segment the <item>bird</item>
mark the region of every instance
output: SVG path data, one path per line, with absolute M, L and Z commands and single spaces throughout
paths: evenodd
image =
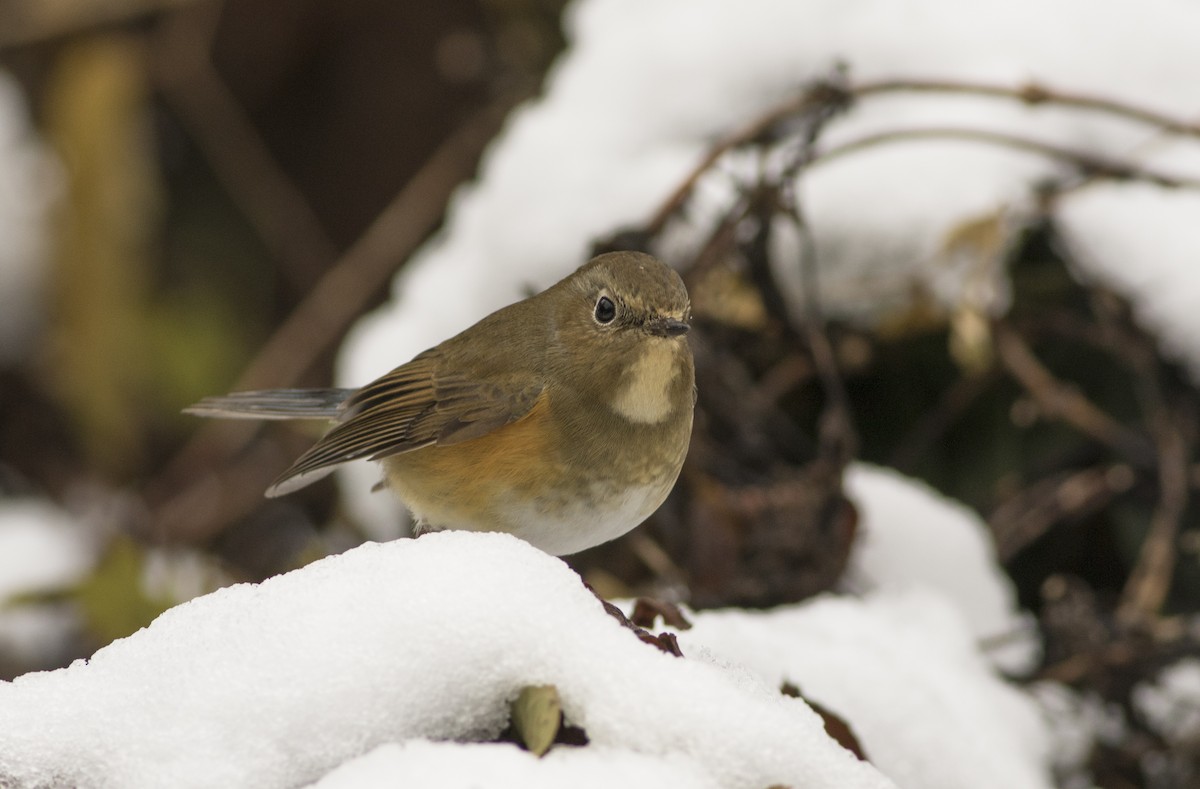
M 674 269 L 650 255 L 638 252 L 611 252 L 597 256 L 548 289 L 503 308 L 360 388 L 258 390 L 205 398 L 184 412 L 204 417 L 331 420 L 336 423 L 266 489 L 268 498 L 290 493 L 330 473 L 337 465 L 364 458 L 382 462 L 385 486 L 396 493 L 414 516 L 414 536 L 447 529 L 508 532 L 552 555 L 569 555 L 617 538 L 639 525 L 663 503 L 679 476 L 690 442 L 696 397 L 694 359 L 687 340 L 692 310 L 683 280 Z

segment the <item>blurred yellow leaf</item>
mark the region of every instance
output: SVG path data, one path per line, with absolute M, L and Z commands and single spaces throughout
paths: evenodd
M 146 386 L 143 347 L 147 331 L 145 317 L 150 268 L 148 258 L 160 210 L 160 192 L 149 122 L 146 59 L 142 44 L 135 37 L 114 35 L 83 40 L 65 47 L 47 86 L 46 133 L 65 167 L 68 190 L 58 215 L 52 344 L 46 371 L 56 394 L 73 418 L 90 461 L 102 469 L 120 472 L 135 465 L 141 452 L 141 425 L 138 392 Z
M 77 589 L 75 594 L 89 632 L 102 644 L 134 633 L 171 606 L 171 601 L 152 597 L 145 592 L 143 581 L 144 557 L 143 549 L 131 538 L 123 536 L 113 540 L 105 556 L 93 572 Z
M 964 272 L 958 304 L 953 308 L 950 322 L 949 351 L 953 359 L 968 373 L 980 373 L 993 364 L 993 345 L 989 318 L 1003 308 L 1007 298 L 1004 281 L 1003 267 L 1013 238 L 1014 225 L 1007 210 L 1003 206 L 997 210 L 966 219 L 951 228 L 942 244 L 941 255 L 944 264 L 963 268 Z

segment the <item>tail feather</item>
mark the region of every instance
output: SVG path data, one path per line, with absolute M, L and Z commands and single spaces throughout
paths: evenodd
M 212 418 L 271 419 L 283 420 L 292 419 L 335 419 L 340 415 L 343 404 L 356 389 L 285 389 L 238 392 L 222 396 L 208 397 L 195 404 L 184 409 L 184 413 Z

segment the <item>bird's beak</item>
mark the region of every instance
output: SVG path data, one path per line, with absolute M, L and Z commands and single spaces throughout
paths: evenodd
M 681 336 L 687 333 L 690 327 L 688 323 L 672 318 L 661 318 L 650 321 L 646 326 L 647 331 L 651 334 L 656 336 L 669 337 Z

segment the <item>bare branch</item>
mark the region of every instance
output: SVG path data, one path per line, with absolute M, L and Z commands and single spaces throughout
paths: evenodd
M 1076 389 L 1061 382 L 1040 362 L 1029 347 L 1014 329 L 1001 321 L 994 324 L 993 333 L 999 358 L 1007 370 L 1025 387 L 1045 416 L 1061 419 L 1095 440 L 1117 451 L 1141 465 L 1153 458 L 1152 449 L 1144 437 L 1121 424 L 1096 406 Z
M 1158 127 L 1164 131 L 1200 137 L 1200 123 L 1182 120 L 1156 111 L 1111 98 L 1057 90 L 1034 83 L 1013 87 L 1000 85 L 946 80 L 882 80 L 859 84 L 850 90 L 858 99 L 881 94 L 899 92 L 955 93 L 1010 98 L 1029 105 L 1052 104 L 1108 114 Z
M 823 164 L 872 147 L 906 141 L 938 139 L 976 142 L 1021 150 L 1072 164 L 1089 176 L 1115 179 L 1144 181 L 1168 188 L 1185 188 L 1200 189 L 1200 179 L 1174 176 L 1149 170 L 1131 161 L 1111 158 L 1019 135 L 981 129 L 948 127 L 932 127 L 891 130 L 869 135 L 835 146 L 817 154 L 812 165 Z

